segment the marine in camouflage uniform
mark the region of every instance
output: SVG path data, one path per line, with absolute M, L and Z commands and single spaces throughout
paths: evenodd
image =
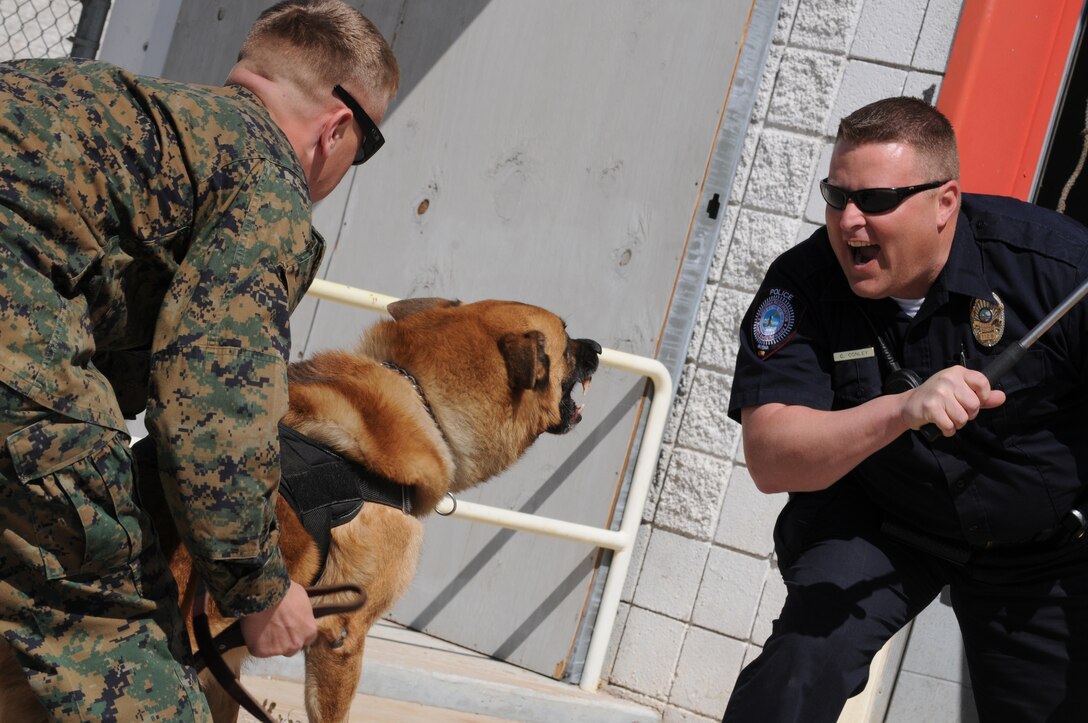
M 146 408 L 149 434 L 156 438 L 165 492 L 195 563 L 222 611 L 233 617 L 261 611 L 283 596 L 289 583 L 278 545 L 272 501 L 279 477 L 276 423 L 287 408 L 288 317 L 313 278 L 324 242 L 313 232 L 306 176 L 288 140 L 253 93 L 239 87 L 203 87 L 135 76 L 103 63 L 41 60 L 0 64 L 0 631 L 15 653 L 36 693 L 55 717 L 66 720 L 204 720 L 209 713 L 192 671 L 176 662 L 189 651 L 172 580 L 147 517 L 133 502 L 134 474 L 124 419 Z

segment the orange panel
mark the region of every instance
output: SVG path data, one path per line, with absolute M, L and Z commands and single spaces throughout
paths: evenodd
M 1048 128 L 1061 88 L 1064 72 L 1085 0 L 966 0 L 953 46 L 937 106 L 948 117 L 957 131 L 962 163 L 961 179 L 965 191 L 1008 195 L 1028 200 Z

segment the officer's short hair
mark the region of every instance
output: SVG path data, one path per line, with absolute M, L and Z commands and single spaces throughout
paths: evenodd
M 940 111 L 919 99 L 910 97 L 892 97 L 872 102 L 841 119 L 835 139 L 855 144 L 874 143 L 904 143 L 915 149 L 932 178 L 920 179 L 920 182 L 959 179 L 959 159 L 955 132 L 950 122 Z
M 388 100 L 395 94 L 399 84 L 399 68 L 391 48 L 373 23 L 355 8 L 340 0 L 284 0 L 262 12 L 248 33 L 239 54 L 239 61 L 244 61 L 255 70 L 270 77 L 290 79 L 301 88 L 325 93 L 338 84 L 352 84 L 375 94 L 384 94 Z

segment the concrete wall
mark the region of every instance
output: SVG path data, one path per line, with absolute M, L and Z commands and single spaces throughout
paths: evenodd
M 912 95 L 936 101 L 963 0 L 783 0 L 777 29 L 731 195 L 653 493 L 647 509 L 631 576 L 625 591 L 606 673 L 609 691 L 663 709 L 666 723 L 719 720 L 740 669 L 759 652 L 782 605 L 785 588 L 772 559 L 772 526 L 786 497 L 759 494 L 748 473 L 739 444 L 739 426 L 726 418 L 739 323 L 770 261 L 787 247 L 809 236 L 823 221 L 823 205 L 815 183 L 825 175 L 838 118 L 871 101 L 891 95 Z M 915 625 L 895 696 L 887 705 L 887 720 L 961 721 L 964 692 L 957 635 L 948 608 L 937 602 Z
M 161 76 L 174 31 L 182 0 L 112 0 L 110 19 L 105 29 L 98 59 L 113 63 L 136 73 L 154 76 Z

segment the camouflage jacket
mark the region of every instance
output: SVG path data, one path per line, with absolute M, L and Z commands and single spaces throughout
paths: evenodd
M 197 86 L 135 76 L 103 63 L 35 59 L 0 65 L 0 382 L 67 418 L 110 430 L 126 430 L 123 417 L 147 409 L 146 427 L 156 440 L 165 491 L 183 538 L 216 600 L 229 616 L 264 610 L 286 591 L 287 577 L 278 546 L 273 502 L 279 479 L 277 423 L 287 406 L 288 316 L 312 280 L 325 245 L 311 227 L 311 208 L 305 174 L 287 139 L 255 96 L 242 88 Z

